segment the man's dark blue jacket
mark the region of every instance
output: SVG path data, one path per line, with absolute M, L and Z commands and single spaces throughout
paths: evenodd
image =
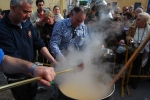
M 35 28 L 34 28 L 29 20 L 26 21 L 21 23 L 21 27 L 17 25 L 12 24 L 8 17 L 9 12 L 10 11 L 6 12 L 4 17 L 0 20 L 0 48 L 2 48 L 5 54 L 10 56 L 20 58 L 28 61 L 35 62 L 36 50 L 40 50 L 43 47 L 45 47 L 45 45 L 41 38 L 39 37 L 38 33 Z M 21 77 L 21 75 L 17 76 L 14 76 L 15 77 Z M 12 74 L 10 77 L 14 77 L 13 76 Z

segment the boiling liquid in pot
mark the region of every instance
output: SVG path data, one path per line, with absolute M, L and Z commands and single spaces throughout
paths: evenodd
M 83 100 L 100 100 L 100 99 L 105 97 L 111 93 L 113 91 L 109 90 L 108 91 L 108 86 L 106 84 L 110 81 L 110 78 L 110 77 L 105 74 L 106 75 L 104 75 L 97 73 L 99 71 L 95 71 L 91 73 L 88 73 L 90 72 L 85 70 L 84 71 L 84 72 L 72 75 L 68 75 L 68 78 L 65 78 L 65 82 L 59 85 L 59 87 L 62 93 L 69 97 L 74 98 L 72 99 Z M 69 78 L 70 76 L 71 78 L 71 79 Z M 105 81 L 108 80 L 109 80 L 109 81 Z M 90 71 L 91 72 L 91 69 Z
M 105 91 L 101 88 L 104 88 L 100 86 L 102 85 L 92 86 L 92 85 L 88 87 L 86 85 L 85 87 L 79 84 L 73 85 L 73 83 L 69 83 L 68 81 L 68 84 L 64 84 L 60 86 L 59 87 L 63 94 L 65 94 L 65 95 L 78 100 L 100 100 L 98 99 L 103 98 L 107 96 L 108 94 L 106 95 L 105 93 L 109 92 L 106 90 Z

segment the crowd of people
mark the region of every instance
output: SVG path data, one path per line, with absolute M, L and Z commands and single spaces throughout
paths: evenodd
M 85 22 L 89 28 L 90 29 L 90 27 L 94 28 L 96 27 L 96 30 L 97 31 L 90 30 L 92 35 L 93 34 L 96 33 L 96 32 L 100 34 L 105 34 L 106 38 L 104 36 L 104 40 L 103 47 L 109 48 L 113 50 L 116 54 L 116 67 L 119 68 L 123 66 L 123 60 L 125 59 L 125 55 L 126 49 L 123 45 L 127 45 L 130 53 L 133 53 L 140 45 L 150 31 L 149 29 L 150 21 L 150 15 L 144 11 L 142 6 L 138 6 L 135 10 L 133 5 L 129 6 L 125 6 L 122 8 L 122 12 L 120 12 L 120 7 L 110 8 L 110 6 L 109 5 L 105 6 L 101 5 L 94 5 L 89 11 L 89 12 L 85 21 Z M 133 63 L 133 65 L 131 73 L 133 75 L 138 75 L 140 70 L 142 74 L 147 75 L 149 71 L 149 56 L 149 41 L 137 57 Z M 133 78 L 130 78 L 131 85 L 133 89 L 136 89 L 137 87 L 137 80 Z M 105 16 L 103 16 L 104 14 L 102 13 L 105 13 Z M 103 10 L 100 9 L 103 8 Z M 97 12 L 98 14 L 98 15 L 96 14 Z M 96 26 L 100 26 L 98 27 L 97 27 Z M 111 13 L 111 17 L 110 15 Z
M 114 7 L 112 8 L 108 5 L 94 5 L 92 4 L 90 8 L 85 9 L 82 7 L 75 7 L 66 15 L 66 9 L 63 10 L 64 16 L 61 15 L 59 6 L 54 6 L 52 10 L 44 10 L 44 0 L 36 0 L 37 11 L 32 13 L 32 6 L 34 2 L 31 0 L 10 0 L 10 10 L 5 10 L 1 13 L 0 20 L 0 70 L 4 72 L 4 73 L 7 78 L 8 83 L 13 83 L 19 81 L 28 79 L 32 77 L 41 76 L 45 79 L 40 80 L 43 84 L 48 85 L 54 79 L 55 75 L 55 66 L 60 66 L 58 62 L 66 62 L 66 58 L 65 58 L 68 53 L 68 48 L 71 47 L 79 51 L 83 51 L 87 48 L 91 38 L 96 34 L 102 34 L 103 39 L 101 44 L 102 48 L 109 48 L 113 50 L 116 54 L 116 66 L 120 66 L 123 62 L 124 58 L 124 53 L 126 50 L 122 45 L 127 45 L 132 48 L 137 48 L 144 39 L 149 33 L 150 29 L 150 15 L 143 11 L 143 7 L 141 6 L 134 9 L 134 5 L 128 6 L 124 6 L 122 9 L 122 13 L 120 7 Z M 38 87 L 37 81 L 35 82 L 10 89 L 15 99 L 16 100 L 36 100 L 36 95 Z M 138 74 L 138 69 L 139 71 L 141 65 L 145 73 L 147 73 L 149 66 L 149 42 L 145 47 L 140 53 L 133 64 L 132 74 Z M 54 67 L 49 67 L 39 66 L 33 63 L 36 59 L 38 55 L 38 62 L 43 62 L 43 56 L 44 58 L 44 62 L 49 63 Z M 133 78 L 132 83 L 133 88 L 137 88 L 137 83 Z M 53 96 L 50 100 L 54 100 Z

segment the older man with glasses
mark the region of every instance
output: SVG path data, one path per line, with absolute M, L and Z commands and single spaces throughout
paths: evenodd
M 127 34 L 126 39 L 128 43 L 129 46 L 133 40 L 133 44 L 135 44 L 131 47 L 136 48 L 138 48 L 143 40 L 144 40 L 147 35 L 148 33 L 149 35 L 150 29 L 150 17 L 148 13 L 142 12 L 144 13 L 139 13 L 136 19 L 136 26 L 132 27 L 134 26 L 130 27 L 129 31 L 127 31 Z M 143 68 L 140 70 L 144 73 L 142 74 L 147 74 L 148 68 L 149 68 L 148 66 L 150 61 L 149 56 L 150 58 L 149 49 L 149 41 L 144 48 L 137 57 L 133 63 L 133 65 L 131 73 L 133 75 L 138 75 L 140 68 Z M 131 82 L 132 88 L 135 89 L 137 88 L 137 79 L 136 81 L 133 77 L 131 80 Z

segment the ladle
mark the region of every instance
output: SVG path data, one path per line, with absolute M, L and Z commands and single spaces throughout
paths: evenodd
M 36 81 L 40 80 L 41 79 L 43 78 L 41 77 L 36 77 L 34 78 L 33 78 L 21 81 L 9 84 L 2 86 L 0 86 L 0 92 L 8 89 L 16 87 L 22 85 Z M 77 65 L 77 67 L 75 67 L 65 70 L 57 72 L 56 71 L 56 75 L 68 72 L 73 71 L 74 71 L 74 72 L 83 70 L 84 66 L 84 63 L 79 63 L 81 64 Z M 50 83 L 53 84 L 53 82 Z

